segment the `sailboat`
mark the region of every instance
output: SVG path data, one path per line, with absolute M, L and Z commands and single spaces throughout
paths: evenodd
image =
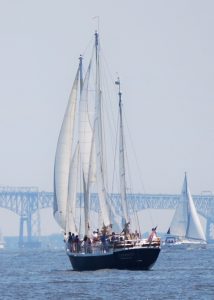
M 170 226 L 166 236 L 165 243 L 166 245 L 197 244 L 206 244 L 206 239 L 199 217 L 188 186 L 187 178 L 187 174 L 185 173 L 181 196 L 180 197 L 179 203 L 176 209 Z
M 101 52 L 98 32 L 95 32 L 95 38 L 91 58 L 84 77 L 83 74 L 83 57 L 79 56 L 79 63 L 58 139 L 56 151 L 54 170 L 54 217 L 64 232 L 66 244 L 66 252 L 70 260 L 73 270 L 83 271 L 110 268 L 138 270 L 148 270 L 155 264 L 160 252 L 160 240 L 157 236 L 149 240 L 140 238 L 139 234 L 135 231 L 131 232 L 131 221 L 127 199 L 126 186 L 125 158 L 122 105 L 122 94 L 120 88 L 120 81 L 118 77 L 115 83 L 118 90 L 119 134 L 117 145 L 119 149 L 118 170 L 120 191 L 121 213 L 118 212 L 109 190 L 108 177 L 108 167 L 114 162 L 114 158 L 107 159 L 107 147 L 112 139 L 112 135 L 107 143 L 104 127 L 104 120 L 107 114 L 103 106 L 103 95 L 102 84 L 104 79 L 101 75 Z M 95 216 L 91 207 L 94 194 L 99 198 L 95 209 L 99 213 Z M 111 174 L 111 179 L 115 176 Z

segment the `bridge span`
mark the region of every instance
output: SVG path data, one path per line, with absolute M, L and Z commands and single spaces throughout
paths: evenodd
M 33 246 L 38 241 L 41 234 L 40 225 L 40 210 L 44 208 L 48 208 L 53 206 L 53 193 L 51 192 L 39 191 L 38 187 L 0 187 L 0 208 L 7 209 L 20 216 L 19 241 L 19 245 L 22 246 L 25 244 Z M 148 209 L 175 209 L 179 200 L 179 195 L 169 194 L 128 194 L 128 204 L 134 211 L 138 211 Z M 203 194 L 199 195 L 193 195 L 193 197 L 198 213 L 206 219 L 206 236 L 208 241 L 214 242 L 214 196 L 211 194 Z M 119 202 L 119 194 L 112 194 L 111 196 L 112 202 L 118 214 L 120 214 L 121 208 Z M 98 198 L 96 194 L 94 194 L 91 199 L 91 208 L 96 211 L 98 210 Z M 80 206 L 82 202 L 81 200 L 82 196 L 80 194 L 78 204 Z M 26 228 L 27 236 L 24 236 L 24 228 Z

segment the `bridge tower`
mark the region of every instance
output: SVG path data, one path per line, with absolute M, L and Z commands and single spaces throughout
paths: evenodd
M 22 194 L 22 199 L 20 213 L 20 218 L 19 239 L 19 246 L 20 248 L 25 247 L 29 248 L 34 247 L 40 247 L 41 243 L 40 242 L 40 214 L 39 205 L 38 192 L 33 191 L 29 191 L 24 194 Z

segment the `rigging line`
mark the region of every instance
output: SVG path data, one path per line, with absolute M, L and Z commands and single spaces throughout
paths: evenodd
M 110 151 L 110 149 L 114 157 L 114 153 L 113 138 L 111 137 L 114 137 L 116 131 L 114 114 L 112 111 L 111 99 L 113 98 L 110 94 L 109 83 L 108 76 L 107 78 L 106 74 L 102 59 L 100 61 L 100 66 L 102 70 L 101 84 L 102 88 L 102 110 L 106 112 L 105 113 L 103 123 L 104 128 L 105 128 L 107 124 L 111 133 L 107 136 L 106 132 L 107 131 L 103 130 L 104 134 L 104 141 L 107 141 L 108 138 L 110 146 L 107 150 L 107 146 L 105 147 L 105 151 L 106 153 Z M 109 105 L 111 109 L 111 114 L 109 111 Z M 108 144 L 106 143 L 105 143 L 106 145 Z
M 148 209 L 148 213 L 151 221 L 151 226 L 155 225 L 154 224 L 154 219 L 152 214 L 150 210 Z M 137 209 L 135 212 L 136 202 L 135 200 L 134 203 L 132 207 L 133 208 L 133 212 L 134 214 L 137 213 Z M 129 173 L 127 174 L 131 174 L 130 170 L 130 166 L 129 161 L 127 158 L 127 162 Z M 132 178 L 133 177 L 129 176 L 130 186 L 133 187 Z M 133 195 L 133 188 L 130 188 L 130 195 Z M 150 208 L 149 205 L 149 203 L 147 199 L 146 198 L 147 208 Z M 126 157 L 127 155 L 127 150 L 126 152 Z M 138 215 L 137 216 L 138 218 Z
M 114 97 L 111 97 L 117 99 L 117 95 L 118 93 L 117 89 L 115 85 L 115 74 L 114 77 L 110 69 L 108 62 L 106 58 L 103 50 L 101 48 L 100 50 L 102 56 L 103 68 L 103 69 L 107 71 L 106 72 L 108 75 L 110 79 L 111 83 L 111 84 L 114 88 Z M 111 106 L 111 110 L 114 106 L 115 108 L 114 102 Z M 105 68 L 104 69 L 104 64 L 107 67 Z M 115 127 L 115 122 L 114 125 Z M 113 116 L 113 113 L 112 114 Z
M 115 107 L 117 102 L 116 101 L 112 102 L 112 99 L 115 99 L 115 92 L 113 96 L 110 92 L 110 87 L 109 89 L 110 84 L 114 86 L 113 81 L 109 82 L 109 76 L 107 76 L 107 73 L 103 59 L 101 59 L 101 67 L 103 72 L 102 73 L 103 76 L 102 77 L 103 97 L 104 102 L 103 105 L 105 105 L 107 109 L 105 110 L 106 114 L 106 121 L 108 125 L 110 132 L 111 132 L 109 137 L 110 137 L 109 139 L 111 143 L 111 150 L 113 155 L 115 146 L 113 144 L 113 140 L 117 139 L 115 138 L 113 139 L 112 137 L 115 137 L 117 133 L 116 134 L 118 125 L 116 126 L 117 120 L 116 122 L 117 118 L 115 116 L 115 112 L 113 111 L 113 107 Z M 101 58 L 104 58 L 102 56 L 101 54 Z
M 118 140 L 117 142 L 118 136 L 119 120 L 119 111 L 118 114 L 117 127 L 116 138 L 115 149 L 114 153 L 114 157 L 113 172 L 112 181 L 111 194 L 113 193 L 114 187 L 114 180 L 116 169 L 116 162 L 117 150 L 117 146 Z M 111 201 L 111 206 L 113 202 L 113 201 L 112 197 L 110 197 Z
M 133 212 L 133 216 L 134 224 L 138 229 L 140 235 L 141 237 L 141 231 L 139 219 L 138 215 L 138 211 L 136 209 L 135 211 L 135 206 L 136 202 L 131 200 L 136 200 L 134 199 L 132 191 L 131 190 L 129 195 L 132 197 L 133 197 L 133 199 L 131 199 L 130 204 L 130 206 Z
M 125 125 L 126 123 L 127 130 L 129 137 L 129 138 L 131 142 L 131 147 L 134 154 L 135 161 L 139 175 L 139 177 L 140 183 L 144 191 L 145 194 L 145 189 L 144 185 L 142 181 L 142 176 L 141 171 L 139 166 L 140 166 L 139 162 L 137 158 L 136 152 L 134 146 L 134 145 L 130 132 L 128 124 L 125 113 L 124 112 Z M 150 210 L 148 210 L 150 218 L 151 218 L 152 223 L 154 223 L 154 221 Z M 149 203 L 147 199 L 146 198 L 146 202 L 149 209 Z
M 112 152 L 111 157 L 113 157 L 115 156 L 114 151 L 115 153 L 115 147 L 113 145 L 113 138 L 111 138 L 115 135 L 112 133 L 111 135 L 107 134 L 105 130 L 103 132 L 104 146 L 105 144 L 104 150 L 106 154 L 106 158 L 105 165 L 107 164 L 108 154 L 109 156 Z M 110 129 L 112 129 L 110 119 L 108 114 L 107 113 L 106 120 L 103 121 L 107 124 L 106 125 L 108 124 L 109 128 Z M 115 158 L 114 160 L 113 169 L 112 171 L 112 167 L 108 162 L 108 169 L 106 165 L 106 170 L 112 172 L 115 168 Z M 112 189 L 111 189 L 112 192 L 114 190 Z M 113 185 L 111 185 L 112 187 L 113 188 Z M 105 128 L 105 123 L 104 126 Z
M 108 97 L 108 98 L 111 102 L 110 109 L 111 109 L 111 113 L 112 117 L 114 115 L 113 108 L 114 106 L 115 108 L 115 102 L 116 104 L 118 100 L 117 95 L 118 93 L 115 86 L 115 80 L 113 80 L 113 78 L 112 74 L 111 74 L 108 66 L 104 56 L 103 53 L 102 49 L 101 52 L 101 66 L 103 73 L 103 78 L 100 79 L 106 78 L 105 79 L 106 85 L 103 85 L 103 87 L 106 87 L 106 93 Z M 111 84 L 114 88 L 114 95 L 110 95 L 110 89 L 107 87 Z M 115 119 L 113 119 L 113 123 L 116 133 L 116 126 Z M 112 103 L 112 99 L 117 100 L 113 102 Z M 101 81 L 104 82 L 104 80 Z M 109 82 L 110 79 L 110 84 Z
M 116 161 L 117 151 L 118 137 L 119 121 L 119 111 L 118 113 L 117 125 L 116 138 L 115 146 L 114 157 L 114 161 L 113 170 L 112 185 L 111 191 L 113 192 L 114 186 L 114 178 L 116 170 Z
M 104 63 L 105 61 L 107 71 L 109 72 L 109 76 L 111 79 L 113 84 L 115 82 L 114 77 L 113 77 L 111 72 L 110 69 L 107 59 L 105 57 L 103 50 L 102 51 L 102 55 Z M 144 185 L 142 181 L 142 176 L 139 168 L 139 164 L 137 160 L 136 152 L 134 148 L 135 147 L 133 147 L 135 160 L 139 174 L 140 174 L 140 183 L 144 191 L 145 191 L 145 189 Z M 131 145 L 133 146 L 133 142 L 131 138 L 130 131 L 128 125 L 127 125 L 128 131 L 129 137 L 130 135 Z M 150 211 L 149 210 L 149 214 L 152 221 L 153 223 L 153 218 Z M 127 124 L 129 123 L 127 122 L 125 114 L 124 115 L 126 123 Z M 147 205 L 149 208 L 149 204 L 147 200 Z M 115 90 L 116 92 L 116 87 Z M 101 52 L 101 49 L 100 50 Z
M 93 36 L 89 41 L 86 46 L 83 52 L 82 51 L 82 56 L 85 56 L 86 54 L 89 50 L 90 49 L 95 47 L 91 47 L 91 44 L 94 43 L 94 34 Z
M 146 190 L 142 180 L 142 176 L 141 171 L 139 166 L 140 166 L 139 162 L 137 158 L 136 151 L 135 152 L 134 144 L 130 131 L 127 120 L 125 113 L 124 112 L 125 124 L 126 122 L 127 131 L 129 136 L 130 142 L 131 147 L 134 154 L 135 161 L 139 175 L 140 175 L 139 177 L 140 183 L 143 189 L 144 193 L 146 193 Z
M 93 46 L 91 50 L 91 55 L 90 56 L 89 63 L 88 64 L 82 64 L 83 75 L 84 74 L 86 74 L 87 69 L 85 69 L 85 65 L 87 65 L 87 67 L 90 63 L 91 62 L 92 62 L 94 57 L 95 51 L 95 46 Z M 83 61 L 85 57 L 85 52 L 83 50 L 83 53 L 81 54 Z M 92 65 L 92 63 L 90 64 Z M 92 42 L 92 39 L 91 40 Z M 92 67 L 91 68 L 92 70 Z
M 104 185 L 107 192 L 108 190 L 108 178 L 107 173 L 108 175 L 107 160 L 107 146 L 105 146 L 106 144 L 106 133 L 104 129 L 105 128 L 104 123 L 104 118 L 103 120 L 104 113 L 103 115 L 104 110 L 103 103 L 103 94 L 101 90 L 101 125 L 102 143 L 102 158 L 104 173 L 103 171 L 104 181 Z

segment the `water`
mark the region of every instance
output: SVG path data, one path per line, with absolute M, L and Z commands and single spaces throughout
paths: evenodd
M 62 300 L 67 299 L 124 299 L 181 299 L 214 299 L 214 247 L 211 245 L 201 248 L 196 248 L 178 249 L 172 248 L 162 249 L 161 253 L 156 263 L 151 271 L 131 271 L 109 270 L 102 270 L 90 272 L 76 272 L 71 270 L 70 262 L 63 250 L 26 250 L 18 251 L 6 250 L 0 251 L 0 299 L 58 299 Z

